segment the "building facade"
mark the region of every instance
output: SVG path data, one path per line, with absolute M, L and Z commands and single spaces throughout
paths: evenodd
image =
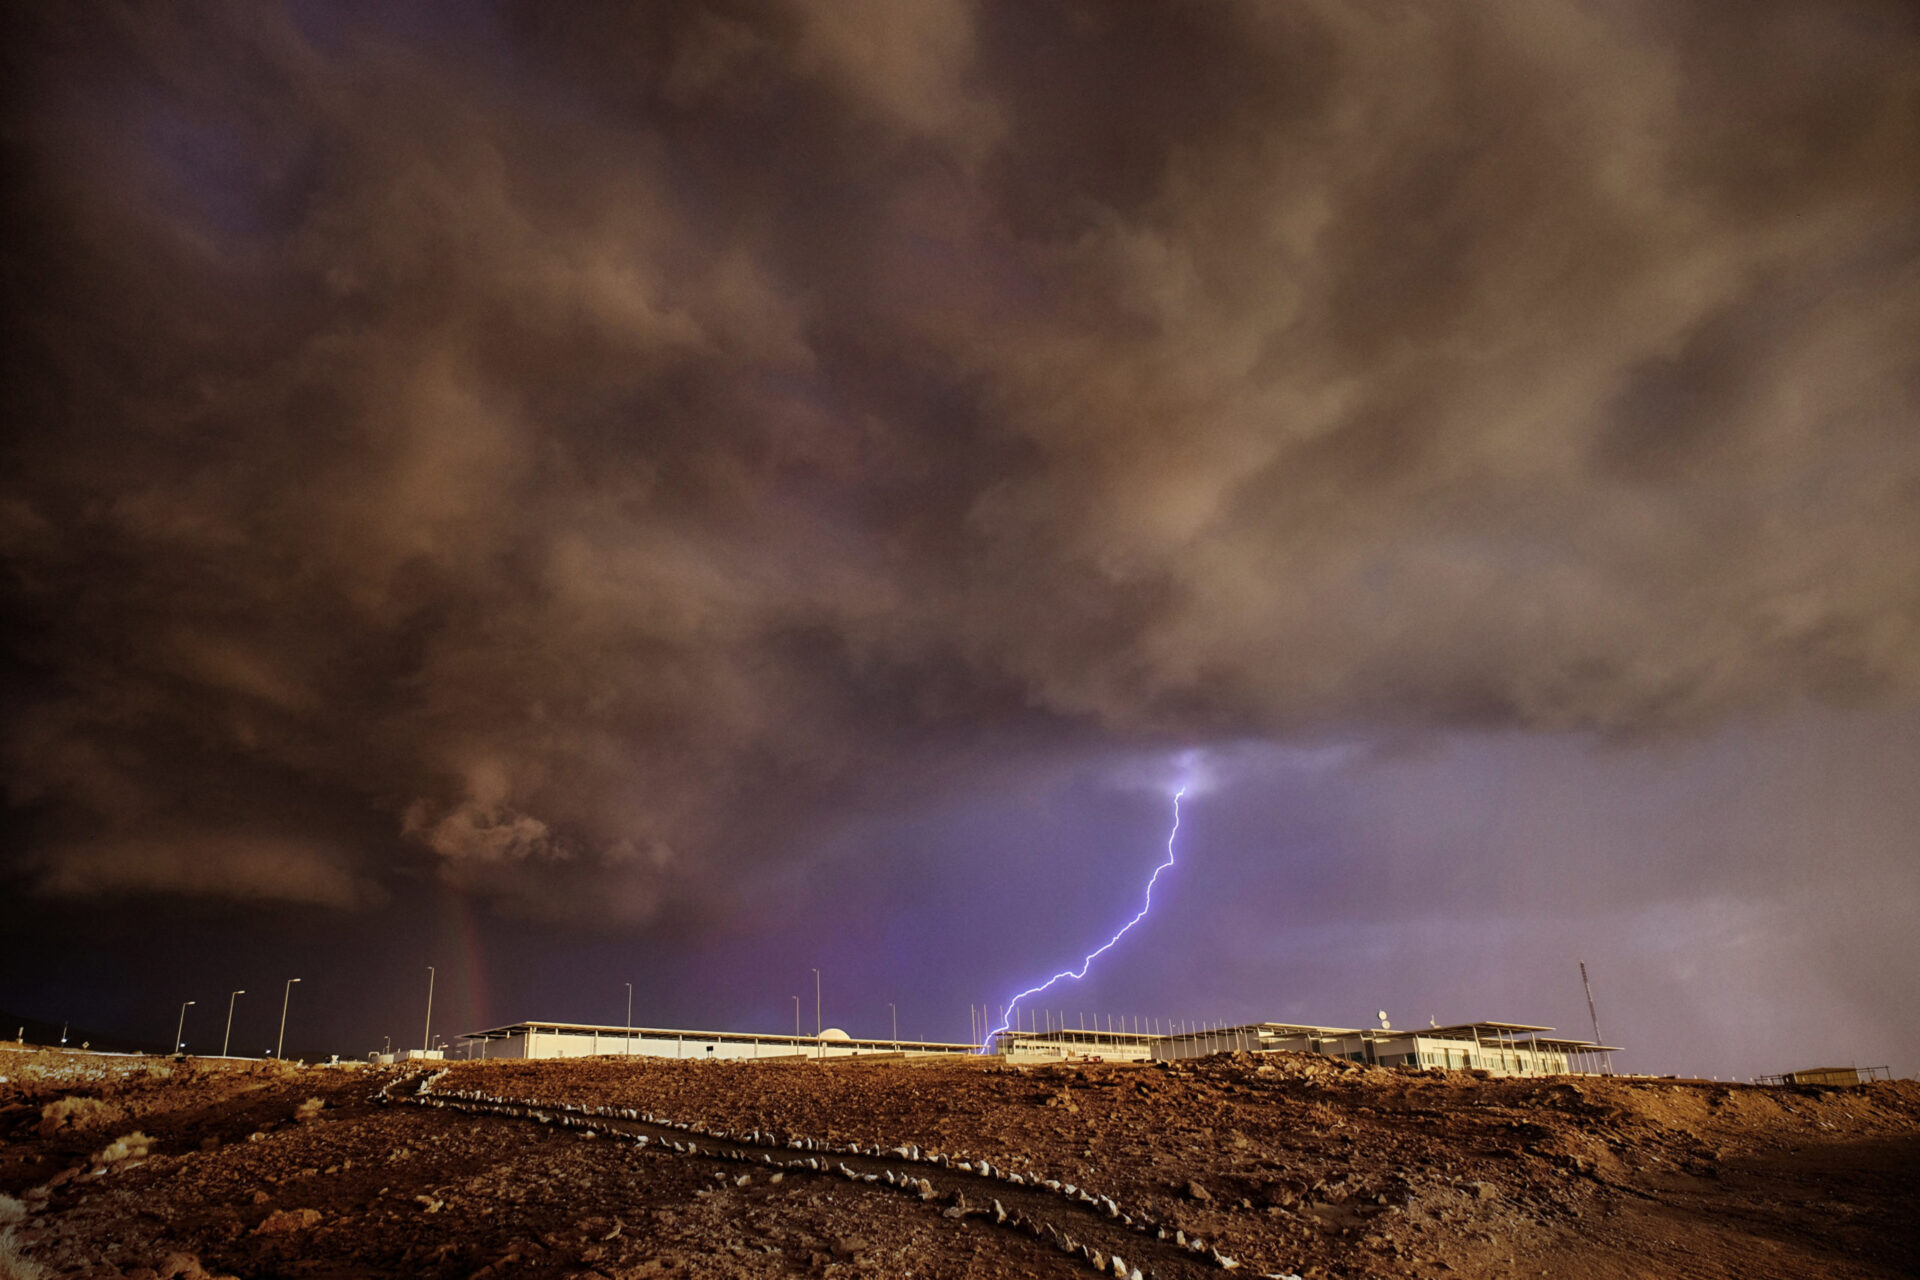
M 1554 1036 L 1551 1027 L 1500 1022 L 1480 1022 L 1411 1029 L 1325 1027 L 1268 1022 L 1169 1034 L 1060 1028 L 1000 1033 L 993 1049 L 1004 1061 L 1031 1063 L 1084 1061 L 1095 1058 L 1111 1062 L 1174 1061 L 1225 1052 L 1305 1052 L 1378 1066 L 1478 1070 L 1504 1076 L 1610 1074 L 1612 1047 Z M 598 1056 L 708 1060 L 790 1060 L 891 1056 L 904 1057 L 957 1056 L 976 1053 L 976 1046 L 964 1043 L 854 1038 L 834 1028 L 816 1036 L 533 1022 L 491 1028 L 462 1037 L 468 1058 L 548 1059 Z
M 1010 1061 L 1023 1062 L 1060 1062 L 1098 1058 L 1104 1061 L 1148 1061 L 1154 1058 L 1154 1042 L 1161 1038 L 1152 1034 L 1082 1030 L 1057 1029 L 1052 1031 L 1002 1032 L 996 1039 L 995 1051 Z
M 1372 1065 L 1487 1071 L 1494 1075 L 1515 1076 L 1611 1073 L 1609 1054 L 1619 1048 L 1553 1036 L 1551 1027 L 1501 1022 L 1477 1022 L 1419 1029 L 1343 1028 L 1271 1023 L 1248 1024 L 1156 1038 L 1152 1055 L 1158 1060 L 1174 1060 L 1230 1051 L 1289 1051 L 1314 1053 Z
M 914 1057 L 972 1052 L 972 1045 L 935 1042 L 855 1039 L 833 1028 L 816 1037 L 699 1030 L 648 1028 L 546 1022 L 512 1024 L 462 1036 L 469 1058 L 541 1059 L 604 1056 L 685 1059 L 787 1060 L 888 1055 Z

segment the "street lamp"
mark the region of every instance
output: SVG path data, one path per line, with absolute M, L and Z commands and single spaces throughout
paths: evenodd
M 822 1033 L 823 1025 L 821 1018 L 820 971 L 815 967 L 812 972 L 816 980 L 816 1038 Z
M 626 1041 L 625 1056 L 631 1057 L 632 1033 L 632 982 L 626 982 L 627 998 Z
M 274 1058 L 284 1060 L 284 1033 L 290 996 L 291 986 L 302 980 L 295 977 L 287 982 L 283 996 L 283 1014 Z
M 793 998 L 795 1006 L 796 1028 L 795 1035 L 797 1041 L 801 1036 L 800 1007 L 800 997 L 796 995 Z
M 226 1026 L 226 1033 L 223 1037 L 222 1057 L 224 1058 L 228 1055 L 231 1027 L 235 1001 L 238 995 L 245 993 L 244 989 L 232 992 L 230 996 L 229 1015 Z
M 175 1054 L 179 1054 L 183 1047 L 184 1016 L 187 1008 L 197 1002 L 189 1000 L 182 1004 L 176 1035 L 176 1043 L 174 1047 Z
M 897 1022 L 897 1009 L 893 1002 L 889 1002 L 889 1007 L 892 1018 L 892 1024 L 894 1047 L 897 1053 L 899 1050 L 899 1042 Z
M 426 1023 L 423 1035 L 423 1052 L 431 1052 L 431 1013 L 435 971 L 434 966 L 428 966 L 429 978 L 429 989 L 427 1003 Z

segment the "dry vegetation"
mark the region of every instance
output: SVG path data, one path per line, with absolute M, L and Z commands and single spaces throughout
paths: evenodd
M 92 1097 L 75 1096 L 61 1098 L 42 1107 L 38 1132 L 44 1136 L 67 1130 L 87 1130 L 111 1124 L 122 1114 L 120 1109 Z
M 1071 1276 L 1092 1274 L 1092 1261 L 1164 1277 L 1220 1274 L 1214 1252 L 1239 1262 L 1238 1273 L 1316 1276 L 1890 1276 L 1911 1274 L 1920 1241 L 1912 1189 L 1920 1164 L 1920 1088 L 1906 1081 L 1842 1090 L 1592 1080 L 1498 1081 L 1465 1074 L 1367 1069 L 1291 1055 L 1220 1057 L 1178 1067 L 1013 1068 L 976 1062 L 698 1063 L 605 1061 L 453 1064 L 432 1096 L 473 1108 L 413 1105 L 422 1076 L 358 1069 L 244 1068 L 0 1053 L 0 1193 L 20 1259 L 0 1262 L 0 1275 L 201 1276 Z M 114 1142 L 66 1118 L 103 1114 L 75 1102 L 95 1101 L 114 1115 Z M 499 1105 L 510 1098 L 550 1103 L 545 1122 Z M 909 1145 L 949 1157 L 944 1165 L 893 1154 Z M 552 1109 L 561 1103 L 622 1113 L 589 1118 Z M 1086 1247 L 1069 1257 L 1041 1223 Z

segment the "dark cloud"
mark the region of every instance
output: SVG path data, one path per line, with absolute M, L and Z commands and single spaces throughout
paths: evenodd
M 1920 683 L 1920 220 L 1920 36 L 1905 5 L 1544 4 L 1455 14 L 1395 5 L 874 4 L 544 7 L 392 12 L 383 7 L 83 6 L 14 18 L 8 116 L 9 439 L 0 496 L 12 663 L 4 778 L 24 831 L 16 865 L 48 893 L 167 889 L 354 905 L 415 873 L 537 913 L 647 916 L 777 872 L 845 814 L 948 788 L 992 761 L 1323 733 L 1398 734 L 1461 728 L 1660 736 L 1798 704 L 1905 705 Z

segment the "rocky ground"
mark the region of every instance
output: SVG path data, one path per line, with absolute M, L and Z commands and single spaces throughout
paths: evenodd
M 64 1276 L 940 1276 L 1222 1275 L 1378 1276 L 1877 1277 L 1920 1274 L 1920 1085 L 1903 1081 L 1845 1089 L 1781 1089 L 1670 1081 L 1481 1079 L 1470 1073 L 1369 1069 L 1301 1055 L 1224 1055 L 1177 1066 L 1014 1067 L 975 1061 L 453 1063 L 443 1074 L 0 1051 L 0 1280 Z

